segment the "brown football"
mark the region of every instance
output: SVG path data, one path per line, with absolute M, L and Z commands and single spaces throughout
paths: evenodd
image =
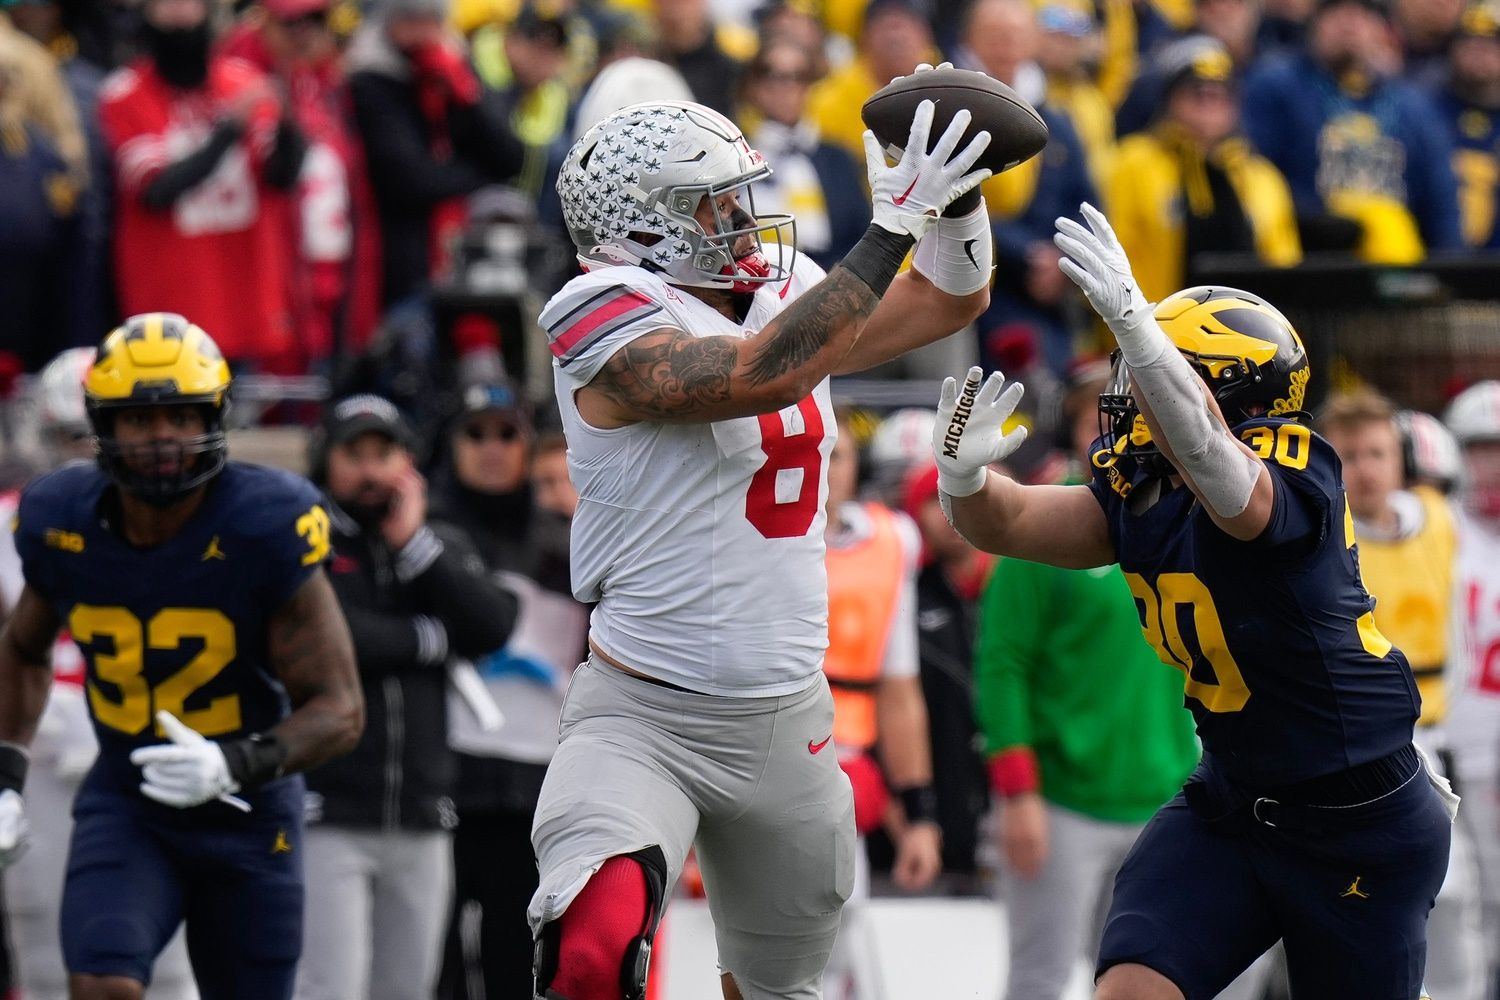
M 1038 112 L 1010 87 L 981 72 L 949 68 L 919 72 L 896 79 L 867 100 L 861 110 L 862 119 L 888 151 L 896 157 L 904 149 L 916 110 L 921 101 L 931 99 L 936 107 L 929 142 L 935 144 L 959 109 L 968 109 L 972 117 L 959 150 L 979 131 L 988 130 L 992 140 L 977 164 L 998 173 L 1015 166 L 1040 152 L 1047 142 L 1048 128 Z

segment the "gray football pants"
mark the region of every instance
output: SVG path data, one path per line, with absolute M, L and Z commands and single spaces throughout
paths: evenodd
M 730 699 L 675 690 L 634 677 L 591 659 L 575 672 L 561 715 L 560 743 L 545 780 L 531 835 L 540 868 L 540 887 L 528 910 L 533 932 L 560 916 L 604 860 L 659 845 L 668 863 L 668 894 L 695 839 L 715 930 L 720 969 L 732 974 L 745 1000 L 819 1000 L 821 976 L 838 929 L 840 910 L 851 889 L 855 843 L 852 791 L 833 750 L 819 744 L 832 733 L 832 698 L 821 672 L 804 691 L 779 697 Z

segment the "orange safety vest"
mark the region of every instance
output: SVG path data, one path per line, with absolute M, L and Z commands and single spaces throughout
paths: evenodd
M 904 554 L 895 514 L 880 504 L 865 504 L 862 508 L 871 521 L 870 536 L 846 548 L 827 548 L 828 604 L 828 646 L 823 667 L 833 693 L 835 712 L 833 738 L 841 754 L 870 749 L 876 741 L 876 688 L 900 596 L 904 571 Z

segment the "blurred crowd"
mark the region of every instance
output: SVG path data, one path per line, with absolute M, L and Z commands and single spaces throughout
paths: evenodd
M 974 327 L 893 374 L 947 374 L 976 359 L 1026 380 L 1032 437 L 1012 471 L 1027 482 L 1081 481 L 1105 380 L 1098 331 L 1056 265 L 1052 220 L 1091 200 L 1109 213 L 1149 299 L 1163 298 L 1227 256 L 1287 267 L 1315 254 L 1391 265 L 1500 248 L 1500 4 L 1439 0 L 703 0 L 0 0 L 0 398 L 24 380 L 44 428 L 40 464 L 74 455 L 89 435 L 77 386 L 81 349 L 130 312 L 179 311 L 212 333 L 239 376 L 324 376 L 334 394 L 304 456 L 334 505 L 334 581 L 354 633 L 372 722 L 356 755 L 311 776 L 307 961 L 298 994 L 468 998 L 529 995 L 530 822 L 569 674 L 583 651 L 588 611 L 569 594 L 566 529 L 575 500 L 547 398 L 549 360 L 532 327 L 540 305 L 575 269 L 552 182 L 571 141 L 611 111 L 644 99 L 697 100 L 734 118 L 776 171 L 755 193 L 757 211 L 795 213 L 799 248 L 827 267 L 851 248 L 869 222 L 858 107 L 888 81 L 945 58 L 1009 84 L 1042 112 L 1051 136 L 1040 156 L 984 183 L 999 263 L 990 308 Z M 1178 675 L 1141 640 L 1133 598 L 1118 568 L 1068 572 L 979 554 L 947 526 L 930 461 L 931 411 L 848 411 L 829 483 L 830 676 L 840 704 L 837 743 L 855 788 L 871 883 L 882 891 L 1000 892 L 1009 907 L 1013 998 L 1055 997 L 1091 943 L 1113 873 L 1146 818 L 1178 788 L 1199 754 Z M 1439 1000 L 1492 1000 L 1500 928 L 1500 606 L 1500 451 L 1500 384 L 1482 383 L 1458 398 L 1445 426 L 1367 393 L 1332 399 L 1322 420 L 1345 462 L 1351 508 L 1381 629 L 1408 652 L 1425 688 L 1424 740 L 1474 804 L 1435 923 L 1429 982 Z M 62 859 L 41 850 L 7 876 L 8 923 L 29 997 L 53 995 L 47 890 Z M 55 824 L 91 755 L 77 674 L 62 671 L 39 757 L 58 784 Z M 496 636 L 470 602 L 497 599 L 490 585 L 519 596 L 515 629 Z M 165 956 L 152 995 L 191 996 L 180 945 Z M 858 997 L 860 959 L 839 953 L 829 996 Z M 930 778 L 933 801 L 902 802 L 886 790 Z M 1242 985 L 1245 998 L 1276 988 L 1274 971 L 1257 967 Z M 311 410 L 280 406 L 281 422 L 315 424 Z M 453 563 L 402 564 L 438 547 Z
M 1500 110 L 1500 5 L 1449 0 L 763 0 L 102 0 L 0 0 L 0 289 L 8 314 L 0 333 L 0 380 L 37 370 L 63 348 L 91 343 L 119 317 L 151 308 L 182 312 L 212 332 L 239 373 L 320 374 L 406 396 L 546 367 L 529 329 L 538 306 L 573 267 L 552 183 L 568 145 L 605 114 L 637 99 L 694 99 L 735 118 L 777 171 L 756 195 L 761 211 L 793 211 L 800 248 L 826 266 L 852 246 L 868 220 L 858 109 L 876 90 L 922 63 L 947 59 L 1005 82 L 1038 107 L 1051 132 L 1042 155 L 985 183 L 999 263 L 991 308 L 954 349 L 991 364 L 1036 354 L 1057 377 L 1097 335 L 1057 268 L 1050 222 L 1087 199 L 1105 207 L 1153 299 L 1193 282 L 1206 261 L 1233 255 L 1279 267 L 1319 253 L 1392 264 L 1488 250 L 1498 245 L 1496 115 Z

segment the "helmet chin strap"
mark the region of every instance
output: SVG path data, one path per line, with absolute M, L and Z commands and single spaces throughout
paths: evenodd
M 721 273 L 728 275 L 744 274 L 763 279 L 771 274 L 771 266 L 761 251 L 758 249 L 735 260 L 734 264 L 724 268 Z M 754 293 L 764 282 L 762 281 L 735 281 L 730 288 L 737 293 Z

